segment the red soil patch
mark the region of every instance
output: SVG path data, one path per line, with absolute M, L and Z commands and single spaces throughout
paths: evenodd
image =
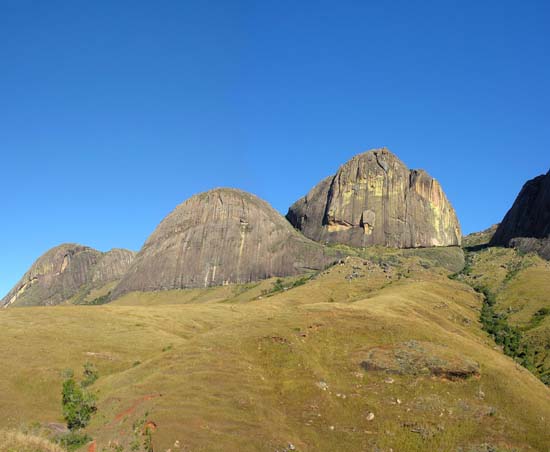
M 157 429 L 157 425 L 155 422 L 151 421 L 147 421 L 144 425 L 144 433 L 148 433 L 146 432 L 152 433 L 156 431 Z
M 97 450 L 97 444 L 95 440 L 89 444 L 87 450 L 87 452 L 96 452 Z
M 124 411 L 120 412 L 115 416 L 114 421 L 120 421 L 125 417 L 130 415 L 134 413 L 136 410 L 143 402 L 148 401 L 161 396 L 163 394 L 154 394 L 150 395 L 147 395 L 135 400 L 133 404 L 128 408 Z

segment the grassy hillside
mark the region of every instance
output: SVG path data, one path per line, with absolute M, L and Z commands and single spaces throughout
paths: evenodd
M 528 367 L 546 383 L 550 385 L 550 262 L 544 260 L 534 254 L 523 254 L 513 249 L 494 247 L 468 253 L 466 268 L 459 274 L 458 278 L 474 286 L 487 288 L 495 299 L 494 311 L 502 320 L 518 331 L 521 338 L 520 342 L 529 363 Z
M 3 383 L 0 387 L 0 413 L 8 429 L 36 421 L 44 425 L 61 421 L 60 394 L 63 368 L 80 369 L 88 360 L 98 368 L 100 377 L 91 388 L 98 393 L 98 411 L 87 431 L 96 441 L 95 450 L 144 450 L 144 428 L 149 425 L 155 451 L 299 450 L 304 451 L 350 451 L 363 450 L 426 451 L 549 450 L 550 390 L 526 370 L 502 353 L 478 323 L 483 298 L 466 284 L 446 278 L 450 272 L 434 263 L 448 261 L 448 249 L 438 258 L 390 252 L 369 260 L 353 256 L 324 272 L 304 278 L 265 281 L 258 284 L 198 290 L 129 294 L 108 305 L 10 309 L 0 312 L 0 360 L 3 366 Z
M 60 446 L 42 437 L 11 430 L 6 431 L 0 430 L 0 451 L 13 452 L 63 452 L 64 450 Z

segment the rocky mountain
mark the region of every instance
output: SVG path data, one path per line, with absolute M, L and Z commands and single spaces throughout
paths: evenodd
M 128 250 L 116 249 L 103 253 L 92 248 L 76 244 L 63 244 L 49 250 L 37 260 L 14 287 L 0 302 L 0 306 L 6 307 L 12 305 L 53 305 L 61 303 L 77 295 L 85 295 L 94 288 L 98 288 L 110 282 L 119 280 L 128 268 L 134 257 L 134 253 Z
M 380 245 L 389 247 L 406 248 L 461 245 L 461 230 L 456 214 L 438 182 L 422 170 L 410 170 L 395 155 L 385 148 L 380 148 L 358 155 L 340 167 L 336 174 L 323 180 L 304 197 L 290 207 L 286 218 L 308 237 L 319 242 L 340 243 L 358 247 Z
M 545 175 L 541 175 L 530 180 L 524 185 L 512 207 L 505 216 L 491 241 L 491 245 L 497 245 L 517 248 L 525 252 L 533 251 L 550 260 L 550 171 Z
M 266 202 L 249 193 L 234 189 L 221 188 L 195 195 L 180 205 L 162 221 L 145 243 L 132 265 L 114 292 L 113 298 L 127 292 L 203 287 L 255 281 L 275 276 L 287 276 L 300 274 L 308 270 L 323 268 L 336 259 L 324 247 L 302 236 L 277 212 Z

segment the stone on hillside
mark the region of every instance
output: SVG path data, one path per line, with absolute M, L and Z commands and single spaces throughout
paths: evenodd
M 360 366 L 367 371 L 381 371 L 392 374 L 415 375 L 429 374 L 446 378 L 451 380 L 462 379 L 479 375 L 480 371 L 479 364 L 466 358 L 446 347 L 427 342 L 421 342 L 412 340 L 408 342 L 374 347 L 359 352 Z
M 266 202 L 251 194 L 235 189 L 215 189 L 194 196 L 180 205 L 162 221 L 145 243 L 128 272 L 115 290 L 113 297 L 132 291 L 147 291 L 205 287 L 235 283 L 246 283 L 276 276 L 281 277 L 301 274 L 310 270 L 318 270 L 333 262 L 334 258 L 320 245 L 302 236 L 277 212 Z
M 536 252 L 546 259 L 550 259 L 550 170 L 546 175 L 542 175 L 528 181 L 523 187 L 513 205 L 500 224 L 490 243 L 492 245 L 496 245 L 517 248 L 524 252 Z
M 389 150 L 381 148 L 358 155 L 340 167 L 336 175 L 324 179 L 305 196 L 290 207 L 286 218 L 308 237 L 318 242 L 339 243 L 358 247 L 380 245 L 389 247 L 404 248 L 461 245 L 461 231 L 455 212 L 438 182 L 422 170 L 410 170 Z

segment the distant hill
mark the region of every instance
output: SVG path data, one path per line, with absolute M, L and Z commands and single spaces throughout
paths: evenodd
M 76 244 L 63 244 L 51 249 L 35 261 L 31 267 L 14 287 L 0 302 L 0 306 L 10 306 L 55 305 L 69 300 L 76 303 L 89 303 L 106 294 L 105 289 L 120 279 L 124 275 L 133 259 L 135 253 L 127 250 L 117 249 L 104 253 L 89 247 Z M 91 300 L 90 295 L 96 295 Z
M 486 246 L 490 243 L 499 225 L 495 224 L 484 230 L 479 232 L 475 232 L 467 235 L 463 237 L 462 242 L 462 246 L 466 248 Z

